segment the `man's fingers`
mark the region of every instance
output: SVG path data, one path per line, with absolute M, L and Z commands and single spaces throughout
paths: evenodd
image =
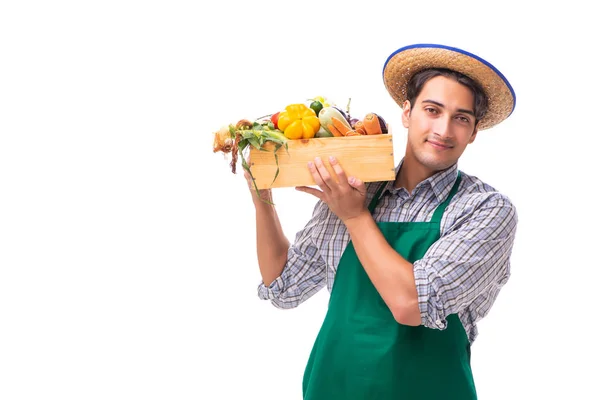
M 333 185 L 335 185 L 335 182 L 329 171 L 319 156 L 315 160 L 315 164 L 323 180 L 328 187 L 330 189 L 334 189 Z
M 322 188 L 326 185 L 325 184 L 322 179 L 320 174 L 317 169 L 317 168 L 314 164 L 314 162 L 309 162 L 308 164 L 308 168 L 315 182 L 315 184 Z
M 366 192 L 366 187 L 363 181 L 359 179 L 354 177 L 350 177 L 348 180 L 349 185 L 358 191 L 359 193 L 364 195 Z
M 335 157 L 332 156 L 328 158 L 331 165 L 337 176 L 337 178 L 339 186 L 343 189 L 347 188 L 348 184 L 348 179 L 343 169 Z
M 330 191 L 333 183 L 331 176 L 322 161 L 318 156 L 314 161 L 309 163 L 308 166 L 311 173 L 316 184 L 324 191 Z

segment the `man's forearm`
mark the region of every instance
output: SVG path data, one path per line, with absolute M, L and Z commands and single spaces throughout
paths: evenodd
M 420 325 L 421 321 L 412 263 L 403 258 L 395 249 L 390 246 L 370 214 L 367 212 L 346 222 L 349 234 L 358 257 L 364 269 L 385 302 L 392 312 L 396 321 L 402 324 L 415 326 Z
M 273 205 L 255 199 L 256 217 L 256 229 L 257 251 L 258 262 L 263 282 L 268 287 L 281 273 L 287 260 L 287 254 L 289 246 L 289 242 L 285 236 L 276 211 Z

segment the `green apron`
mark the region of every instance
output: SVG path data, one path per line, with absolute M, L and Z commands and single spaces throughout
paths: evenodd
M 457 315 L 448 316 L 446 330 L 401 325 L 396 321 L 364 270 L 355 252 L 353 245 L 349 243 L 340 260 L 331 294 L 327 313 L 310 355 L 303 378 L 303 395 L 305 400 L 359 400 L 377 399 L 438 400 L 442 399 L 471 400 L 477 398 L 470 365 L 470 345 L 465 331 Z M 440 236 L 440 222 L 446 207 L 458 189 L 461 177 L 459 172 L 455 183 L 446 200 L 437 207 L 430 222 L 378 222 L 378 226 L 388 242 L 395 250 L 411 263 L 423 257 L 427 250 Z M 379 189 L 369 206 L 370 213 L 374 210 L 385 183 Z

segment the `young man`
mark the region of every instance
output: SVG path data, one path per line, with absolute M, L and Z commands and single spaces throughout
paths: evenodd
M 302 187 L 297 189 L 319 198 L 311 219 L 292 244 L 285 238 L 274 207 L 263 201 L 253 192 L 256 211 L 258 260 L 263 281 L 258 290 L 259 296 L 282 308 L 296 307 L 326 285 L 331 292 L 328 311 L 308 361 L 303 381 L 303 398 L 312 400 L 357 399 L 477 399 L 470 363 L 470 348 L 477 335 L 476 323 L 487 314 L 510 274 L 510 259 L 517 222 L 516 210 L 508 198 L 477 178 L 459 171 L 457 162 L 468 145 L 474 141 L 479 131 L 492 127 L 508 117 L 514 108 L 515 95 L 508 81 L 489 63 L 465 51 L 445 46 L 420 44 L 402 48 L 393 53 L 384 64 L 383 78 L 387 89 L 402 109 L 402 123 L 408 131 L 406 154 L 398 166 L 395 181 L 366 184 L 346 175 L 335 159 L 315 161 L 308 166 L 319 188 Z M 337 173 L 337 183 L 324 166 L 329 161 Z M 260 195 L 270 199 L 271 191 L 262 191 Z

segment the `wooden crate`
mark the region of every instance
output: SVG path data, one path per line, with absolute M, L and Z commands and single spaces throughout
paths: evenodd
M 273 148 L 269 146 L 264 147 L 270 151 L 260 151 L 254 148 L 250 149 L 250 169 L 259 189 L 282 187 L 309 186 L 314 186 L 315 182 L 307 166 L 308 162 L 314 160 L 317 156 L 322 158 L 331 175 L 336 176 L 328 161 L 328 156 L 335 156 L 348 176 L 354 176 L 365 182 L 395 180 L 395 170 L 392 135 L 387 134 L 345 137 L 336 137 L 305 139 L 288 141 L 288 152 L 282 147 L 278 151 L 279 174 L 273 183 L 277 168 Z

